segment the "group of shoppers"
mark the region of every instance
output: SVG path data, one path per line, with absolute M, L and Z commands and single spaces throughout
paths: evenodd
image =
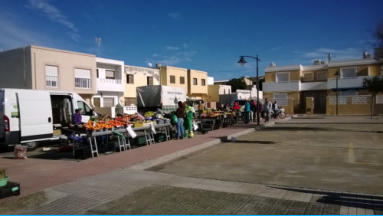
M 247 123 L 252 122 L 256 120 L 256 113 L 258 109 L 260 114 L 261 112 L 261 117 L 264 118 L 265 122 L 269 121 L 270 118 L 272 113 L 277 113 L 279 108 L 277 102 L 275 101 L 272 103 L 266 98 L 263 104 L 261 103 L 263 102 L 259 101 L 260 102 L 257 106 L 257 102 L 253 100 L 249 101 L 246 101 L 244 107 L 243 111 L 245 115 L 244 118 L 245 123 Z M 236 113 L 237 116 L 240 116 L 241 111 L 241 107 L 237 101 L 233 104 L 232 110 Z

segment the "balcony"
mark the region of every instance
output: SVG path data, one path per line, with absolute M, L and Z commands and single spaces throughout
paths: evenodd
M 327 88 L 327 81 L 322 81 L 324 82 L 301 82 L 300 90 L 302 91 L 319 90 L 326 90 Z
M 263 92 L 284 92 L 295 91 L 299 91 L 300 89 L 301 82 L 299 81 L 291 81 L 289 82 L 281 82 L 277 83 L 273 82 L 267 82 L 263 83 Z
M 123 92 L 125 91 L 125 87 L 121 79 L 104 79 L 98 78 L 97 81 L 97 90 L 100 91 L 104 91 L 119 92 Z
M 340 78 L 338 81 L 338 88 L 359 88 L 363 87 L 363 80 L 369 76 L 358 76 L 360 77 L 350 78 Z M 332 78 L 334 79 L 329 79 L 327 82 L 327 88 L 330 89 L 335 89 L 336 87 L 336 79 Z

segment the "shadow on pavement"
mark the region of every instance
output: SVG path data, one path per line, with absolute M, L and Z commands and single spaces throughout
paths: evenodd
M 332 192 L 312 189 L 300 188 L 296 188 L 280 186 L 271 186 L 269 187 L 274 188 L 303 193 L 308 193 L 322 195 L 324 196 L 317 200 L 317 202 L 328 204 L 332 204 L 346 206 L 350 207 L 361 208 L 372 209 L 376 211 L 383 211 L 383 196 L 364 194 L 347 193 L 339 192 Z
M 268 127 L 261 130 L 268 131 L 333 131 L 340 132 L 338 131 L 347 132 L 353 132 L 372 133 L 383 133 L 383 131 L 379 131 L 363 130 L 342 129 L 338 128 L 334 128 L 316 127 L 308 127 L 304 126 L 298 127 L 290 127 L 279 126 L 275 127 Z

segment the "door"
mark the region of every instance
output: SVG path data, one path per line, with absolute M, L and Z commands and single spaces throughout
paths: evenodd
M 20 121 L 21 141 L 25 141 L 37 139 L 47 138 L 53 136 L 52 110 L 50 96 L 49 92 L 45 91 L 18 91 L 17 96 L 19 106 L 20 116 Z

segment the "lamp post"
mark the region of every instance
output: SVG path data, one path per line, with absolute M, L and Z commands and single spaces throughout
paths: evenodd
M 336 117 L 338 114 L 338 84 L 339 76 L 339 72 L 338 71 L 335 73 L 336 77 Z
M 260 123 L 259 106 L 259 77 L 258 68 L 258 64 L 260 60 L 257 54 L 254 58 L 254 56 L 240 56 L 240 60 L 237 62 L 241 65 L 243 65 L 247 63 L 248 62 L 244 59 L 247 58 L 251 58 L 256 60 L 256 80 L 257 98 L 256 110 L 257 122 L 257 127 L 259 127 Z

